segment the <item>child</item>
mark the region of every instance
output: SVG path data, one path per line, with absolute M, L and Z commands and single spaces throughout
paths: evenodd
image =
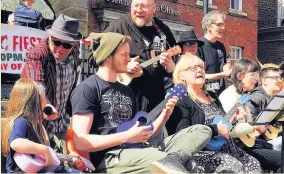
M 41 154 L 44 158 L 46 162 L 46 166 L 52 165 L 52 158 L 50 153 L 48 144 L 49 144 L 47 135 L 46 134 L 42 122 L 44 118 L 42 110 L 41 101 L 40 91 L 38 85 L 33 81 L 29 79 L 19 79 L 15 84 L 12 91 L 11 91 L 9 103 L 8 103 L 5 123 L 2 136 L 2 150 L 3 154 L 7 156 L 6 167 L 8 173 L 17 172 L 21 171 L 14 161 L 13 157 L 16 152 L 31 154 Z

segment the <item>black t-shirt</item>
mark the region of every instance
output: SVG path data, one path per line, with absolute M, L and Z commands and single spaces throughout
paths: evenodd
M 103 80 L 98 76 L 94 74 L 80 84 L 74 91 L 71 96 L 72 110 L 73 115 L 76 114 L 81 114 L 94 113 L 93 123 L 90 132 L 92 134 L 105 135 L 115 133 L 116 127 L 122 122 L 130 120 L 136 113 L 135 106 L 134 96 L 130 88 L 117 82 L 115 83 L 108 82 Z M 103 159 L 105 154 L 109 149 L 92 153 L 91 154 L 91 162 L 97 167 Z
M 203 37 L 199 39 L 204 42 L 204 45 L 199 48 L 197 54 L 205 63 L 205 67 L 206 74 L 212 74 L 219 73 L 223 71 L 223 67 L 226 62 L 227 64 L 226 57 L 226 50 L 223 43 L 219 42 L 220 41 L 211 42 L 204 37 Z M 220 94 L 225 88 L 225 83 L 224 78 L 222 78 L 218 80 L 210 81 L 211 82 L 218 82 L 220 86 L 220 90 L 217 91 L 217 94 Z
M 161 30 L 165 36 L 159 36 L 159 34 L 154 26 L 137 27 L 132 21 L 129 15 L 125 15 L 119 19 L 112 22 L 110 24 L 105 30 L 104 32 L 116 32 L 121 34 L 130 36 L 132 39 L 129 44 L 130 46 L 130 57 L 134 57 L 139 55 L 140 59 L 144 61 L 151 59 L 150 52 L 151 49 L 156 50 L 162 46 L 166 46 L 166 49 L 169 49 L 169 46 L 175 46 L 176 42 L 174 37 L 170 30 L 163 22 L 156 18 L 154 18 L 156 24 Z M 171 75 L 167 73 L 164 67 L 158 63 L 158 67 L 151 65 L 143 69 L 144 74 L 140 77 L 133 79 L 129 86 L 133 91 L 136 98 L 137 109 L 149 112 L 164 99 L 166 93 L 165 90 L 172 86 L 172 82 L 170 80 Z M 143 40 L 145 37 L 150 44 L 148 48 Z M 157 57 L 160 54 L 156 53 Z

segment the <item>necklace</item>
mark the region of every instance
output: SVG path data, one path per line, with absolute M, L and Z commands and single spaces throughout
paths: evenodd
M 189 91 L 188 90 L 188 94 L 189 98 L 190 98 L 194 101 L 198 100 L 199 101 L 201 100 L 199 99 L 205 100 L 207 102 L 212 102 L 212 98 L 210 96 L 207 92 L 208 91 L 203 91 L 202 89 L 202 94 L 205 95 L 205 98 L 201 97 L 203 96 L 200 97 L 196 95 L 195 95 Z

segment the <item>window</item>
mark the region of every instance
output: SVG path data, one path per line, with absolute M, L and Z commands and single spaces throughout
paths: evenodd
M 229 49 L 229 53 L 232 59 L 236 59 L 237 60 L 242 58 L 242 48 L 237 46 L 230 46 Z
M 211 5 L 212 5 L 212 0 L 208 0 L 208 4 Z M 203 0 L 197 0 L 200 1 L 202 2 L 203 5 Z
M 284 26 L 284 0 L 278 0 L 278 26 Z
M 235 10 L 242 11 L 242 0 L 230 0 L 230 8 Z

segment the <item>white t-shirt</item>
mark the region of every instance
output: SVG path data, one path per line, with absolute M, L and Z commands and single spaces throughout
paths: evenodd
M 238 102 L 238 99 L 240 96 L 241 95 L 236 92 L 236 89 L 234 85 L 231 85 L 220 94 L 219 99 L 221 101 L 222 105 L 223 108 L 226 113 L 228 113 L 233 106 Z

